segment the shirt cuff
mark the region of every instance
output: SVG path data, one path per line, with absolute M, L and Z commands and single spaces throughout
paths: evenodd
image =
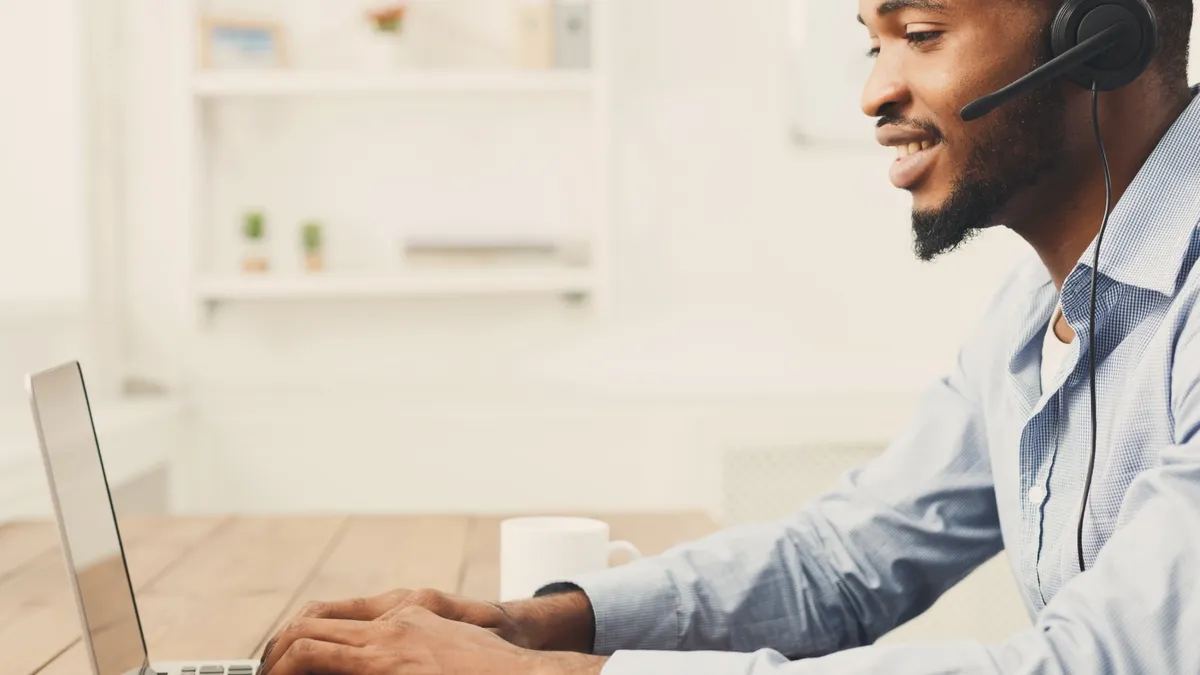
M 592 606 L 595 623 L 594 655 L 608 656 L 619 650 L 674 650 L 681 644 L 678 594 L 666 571 L 649 558 L 603 571 L 555 581 L 542 589 L 547 590 L 559 584 L 568 584 L 578 587 L 586 594 Z
M 711 652 L 619 651 L 612 655 L 601 671 L 601 675 L 727 675 L 759 672 L 756 668 L 773 668 L 788 662 L 776 652 L 764 650 L 756 653 Z

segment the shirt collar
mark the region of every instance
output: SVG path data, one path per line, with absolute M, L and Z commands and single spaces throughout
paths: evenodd
M 1193 100 L 1160 141 L 1112 211 L 1100 254 L 1100 273 L 1118 282 L 1171 295 L 1194 229 L 1200 219 L 1200 95 L 1200 85 L 1192 89 Z M 1096 243 L 1094 239 L 1077 264 L 1076 273 L 1083 267 L 1090 275 Z

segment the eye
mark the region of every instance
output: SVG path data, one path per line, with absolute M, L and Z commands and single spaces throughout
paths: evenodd
M 917 45 L 921 45 L 929 43 L 941 37 L 942 32 L 938 31 L 916 31 L 905 34 L 906 39 L 910 44 Z
M 881 49 L 877 46 L 870 48 L 866 53 L 867 58 L 874 58 L 878 57 Z

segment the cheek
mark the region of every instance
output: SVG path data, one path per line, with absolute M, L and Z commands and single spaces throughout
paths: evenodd
M 911 89 L 915 104 L 912 116 L 927 119 L 935 124 L 942 136 L 956 146 L 964 136 L 969 136 L 973 130 L 958 116 L 964 106 L 977 98 L 969 87 L 964 85 L 963 79 L 953 71 L 943 68 L 926 68 L 912 80 Z

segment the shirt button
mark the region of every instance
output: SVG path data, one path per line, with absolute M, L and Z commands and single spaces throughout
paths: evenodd
M 1040 505 L 1044 500 L 1046 496 L 1046 491 L 1041 485 L 1035 486 L 1030 489 L 1027 496 L 1030 504 L 1036 506 Z

